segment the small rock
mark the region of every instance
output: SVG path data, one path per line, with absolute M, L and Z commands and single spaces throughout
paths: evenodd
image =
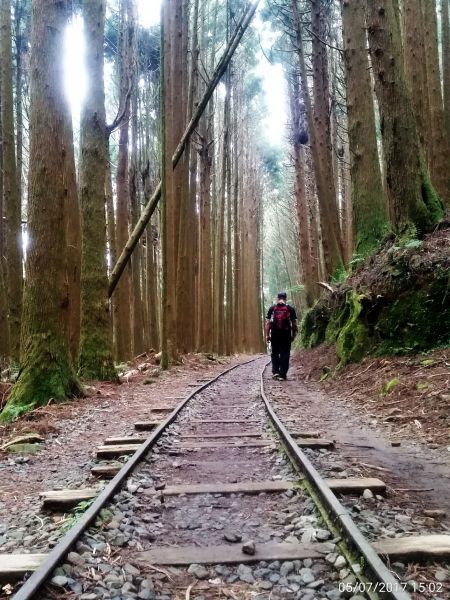
M 223 539 L 228 542 L 233 543 L 238 543 L 242 541 L 242 535 L 239 534 L 234 532 L 227 532 L 223 535 Z
M 251 555 L 251 556 L 255 555 L 256 549 L 255 544 L 253 540 L 249 540 L 243 544 L 241 549 L 244 554 Z
M 294 563 L 291 561 L 286 561 L 281 564 L 280 571 L 280 576 L 285 577 L 294 571 Z
M 189 566 L 188 571 L 191 574 L 195 577 L 200 580 L 203 580 L 208 578 L 209 574 L 208 570 L 202 565 L 196 564 L 194 563 Z
M 448 577 L 448 574 L 446 570 L 442 569 L 438 569 L 434 574 L 435 579 L 440 582 L 444 582 L 447 581 Z
M 254 583 L 255 581 L 252 571 L 252 570 L 249 566 L 242 564 L 240 564 L 237 570 L 237 574 L 240 580 L 246 583 Z
M 68 562 L 75 565 L 80 566 L 84 564 L 85 562 L 84 560 L 78 553 L 74 552 L 70 552 L 67 557 Z
M 68 583 L 68 578 L 64 576 L 60 575 L 56 575 L 58 576 L 53 577 L 51 581 L 52 584 L 57 586 L 60 587 L 65 587 Z
M 316 531 L 316 539 L 319 541 L 326 541 L 331 537 L 331 533 L 328 530 L 320 529 Z
M 337 569 L 341 569 L 347 565 L 347 562 L 345 558 L 341 555 L 339 555 L 336 560 L 334 564 L 334 567 Z
M 364 490 L 363 494 L 363 498 L 366 499 L 373 499 L 374 497 L 374 496 L 373 492 L 369 489 L 368 488 Z
M 258 587 L 261 589 L 265 590 L 269 590 L 273 588 L 273 583 L 269 581 L 261 581 L 258 583 Z

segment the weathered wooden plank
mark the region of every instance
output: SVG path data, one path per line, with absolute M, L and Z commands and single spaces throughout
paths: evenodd
M 292 437 L 297 438 L 295 437 L 306 438 L 319 438 L 321 434 L 317 431 L 291 431 L 293 432 L 289 432 Z
M 262 433 L 254 432 L 243 432 L 225 433 L 203 434 L 191 434 L 179 435 L 180 439 L 211 439 L 234 438 L 261 438 Z
M 139 421 L 134 424 L 134 426 L 136 430 L 147 431 L 153 430 L 159 426 L 161 422 L 159 421 Z
M 214 424 L 255 424 L 259 422 L 255 419 L 249 419 L 244 419 L 240 420 L 236 419 L 205 419 L 200 421 L 196 420 L 189 421 L 191 425 Z
M 175 408 L 174 406 L 164 405 L 158 405 L 150 408 L 150 411 L 153 412 L 170 412 L 174 410 Z
M 113 478 L 119 471 L 123 465 L 119 463 L 115 464 L 109 465 L 97 465 L 91 468 L 91 474 L 94 476 L 106 478 Z
M 104 445 L 123 445 L 136 444 L 140 444 L 144 443 L 146 438 L 141 438 L 129 436 L 123 436 L 121 437 L 109 437 L 104 440 Z
M 83 489 L 73 489 L 57 490 L 41 492 L 39 495 L 43 502 L 43 508 L 65 508 L 76 505 L 80 502 L 90 500 L 98 495 L 99 491 L 92 488 L 87 488 Z
M 48 556 L 45 554 L 0 554 L 0 580 L 5 581 L 11 581 L 22 578 L 26 574 L 36 570 L 44 561 Z
M 134 553 L 136 560 L 140 563 L 147 563 L 153 565 L 175 565 L 180 566 L 194 564 L 226 564 L 245 563 L 261 561 L 284 560 L 301 560 L 307 558 L 321 558 L 325 552 L 322 544 L 295 544 L 271 542 L 267 543 L 256 544 L 256 551 L 254 555 L 243 554 L 240 545 L 223 545 L 199 547 L 195 546 L 173 547 L 155 547 L 147 551 Z
M 181 485 L 172 485 L 164 487 L 163 494 L 168 496 L 186 494 L 191 495 L 213 493 L 228 494 L 235 493 L 256 494 L 262 492 L 282 492 L 291 489 L 295 486 L 295 482 L 285 481 L 270 481 L 251 481 L 236 483 L 223 483 L 203 484 Z
M 334 448 L 334 443 L 332 440 L 320 439 L 305 438 L 301 438 L 296 440 L 296 444 L 301 448 L 320 449 L 329 449 Z
M 137 444 L 124 444 L 120 445 L 105 445 L 97 447 L 97 458 L 109 458 L 116 457 L 129 454 L 133 454 L 138 449 L 139 445 Z
M 436 534 L 430 535 L 419 535 L 396 538 L 380 539 L 372 544 L 375 551 L 379 554 L 399 558 L 421 558 L 448 559 L 450 556 L 450 535 Z
M 373 493 L 383 494 L 386 490 L 386 484 L 381 480 L 377 478 L 329 478 L 325 480 L 327 484 L 334 492 L 345 493 L 363 493 L 365 489 L 370 489 Z
M 173 449 L 194 449 L 233 448 L 243 448 L 270 447 L 275 448 L 274 442 L 263 440 L 254 440 L 256 441 L 242 442 L 225 442 L 221 443 L 218 441 L 217 443 L 213 442 L 182 442 L 173 446 Z
M 182 485 L 172 485 L 166 486 L 163 493 L 167 496 L 185 494 L 192 495 L 196 494 L 217 493 L 223 494 L 238 493 L 253 494 L 263 492 L 280 492 L 295 488 L 296 482 L 282 480 L 278 481 L 267 480 L 265 481 L 247 481 L 235 483 L 221 483 Z M 375 478 L 349 478 L 347 479 L 326 479 L 325 481 L 333 491 L 343 493 L 361 493 L 366 489 L 370 489 L 377 493 L 385 492 L 386 486 L 384 482 Z

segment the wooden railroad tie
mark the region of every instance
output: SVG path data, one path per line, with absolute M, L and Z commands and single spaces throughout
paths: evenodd
M 320 436 L 320 432 L 316 431 L 292 431 L 294 432 L 289 432 L 291 436 L 291 437 L 296 438 L 298 437 L 303 438 L 319 438 Z
M 122 463 L 114 463 L 116 464 L 97 465 L 91 468 L 91 474 L 94 476 L 104 478 L 112 478 L 119 472 L 122 467 Z
M 245 438 L 261 438 L 262 434 L 258 432 L 253 431 L 251 432 L 226 433 L 204 434 L 191 434 L 179 435 L 180 439 L 190 439 L 194 440 L 203 439 L 217 439 L 238 438 L 236 439 Z
M 140 438 L 129 436 L 124 436 L 122 437 L 109 437 L 104 440 L 104 445 L 122 445 L 137 444 L 141 444 L 145 442 L 147 438 Z
M 208 442 L 195 442 L 191 440 L 190 442 L 183 442 L 173 445 L 173 450 L 191 449 L 195 450 L 221 448 L 227 449 L 240 448 L 249 448 L 266 447 L 275 449 L 276 447 L 274 443 L 268 440 L 257 440 L 245 442 L 241 441 L 236 441 L 236 442 L 224 440 L 222 444 L 220 440 L 216 442 L 212 441 Z
M 162 493 L 167 496 L 186 494 L 188 495 L 201 494 L 229 494 L 233 493 L 254 494 L 263 492 L 274 493 L 295 489 L 297 482 L 283 480 L 269 481 L 253 481 L 233 483 L 194 484 L 190 485 L 169 485 L 165 487 Z M 385 493 L 386 489 L 385 483 L 379 479 L 375 478 L 350 478 L 346 479 L 325 479 L 326 483 L 334 493 L 339 493 L 362 494 L 365 489 L 369 489 L 375 493 Z
M 296 440 L 296 444 L 301 448 L 318 449 L 333 449 L 335 445 L 332 440 L 320 439 L 316 439 L 300 438 Z
M 391 558 L 424 559 L 446 559 L 450 558 L 450 535 L 445 535 L 434 534 L 430 535 L 418 535 L 395 538 L 379 539 L 371 545 L 377 553 Z
M 97 448 L 97 458 L 111 458 L 118 457 L 123 455 L 134 454 L 139 446 L 139 444 L 121 444 L 117 445 L 102 445 Z
M 43 502 L 42 507 L 45 509 L 65 509 L 76 506 L 80 502 L 91 500 L 99 495 L 99 490 L 91 488 L 84 488 L 86 489 L 81 489 L 73 490 L 75 489 L 58 490 L 42 492 L 39 495 Z
M 256 550 L 255 555 L 249 555 L 242 552 L 240 544 L 234 545 L 225 544 L 221 545 L 200 547 L 199 546 L 167 547 L 158 546 L 147 551 L 134 553 L 136 560 L 140 563 L 155 565 L 187 566 L 193 563 L 198 564 L 235 564 L 261 561 L 284 560 L 299 560 L 309 558 L 321 558 L 326 553 L 322 544 L 297 544 L 269 542 L 267 543 L 256 544 Z
M 177 407 L 173 406 L 165 405 L 160 405 L 158 406 L 150 407 L 150 412 L 171 412 Z
M 134 426 L 136 430 L 145 431 L 149 431 L 155 429 L 159 426 L 161 422 L 159 421 L 139 421 L 134 424 Z
M 20 579 L 26 575 L 26 574 L 34 571 L 40 567 L 47 557 L 47 554 L 0 554 L 0 581 L 7 581 L 7 582 Z
M 213 419 L 195 420 L 189 421 L 191 425 L 214 424 L 257 424 L 258 422 L 257 420 L 249 418 L 250 419 L 235 420 L 237 419 Z

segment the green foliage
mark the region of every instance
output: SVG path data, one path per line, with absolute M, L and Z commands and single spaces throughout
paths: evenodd
M 329 315 L 323 308 L 321 303 L 317 302 L 310 310 L 306 311 L 300 325 L 300 343 L 303 348 L 313 348 L 321 344 L 325 341 L 325 336 L 326 330 L 329 320 Z
M 382 396 L 385 396 L 391 393 L 396 386 L 401 382 L 398 378 L 393 378 L 383 386 L 381 393 Z
M 346 297 L 347 317 L 340 330 L 336 340 L 336 351 L 342 365 L 352 362 L 359 361 L 367 353 L 371 346 L 369 333 L 365 324 L 360 317 L 363 309 L 361 302 L 365 296 L 352 291 L 348 292 Z
M 60 533 L 64 535 L 74 526 L 81 517 L 86 510 L 92 505 L 95 499 L 84 501 L 80 502 L 73 510 L 71 516 L 65 519 L 60 529 Z

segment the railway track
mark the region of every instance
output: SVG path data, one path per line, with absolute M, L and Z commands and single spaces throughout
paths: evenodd
M 134 598 L 150 600 L 233 598 L 297 598 L 301 600 L 381 598 L 407 600 L 410 595 L 358 528 L 337 496 L 348 493 L 354 495 L 370 489 L 383 494 L 384 482 L 377 479 L 322 478 L 302 449 L 312 453 L 332 449 L 333 441 L 317 437 L 317 432 L 286 426 L 279 420 L 267 393 L 263 372 L 268 358 L 261 357 L 226 370 L 214 379 L 199 382 L 160 424 L 137 422 L 138 434 L 107 440 L 98 450 L 99 456 L 121 456 L 132 453 L 124 464 L 100 462 L 94 473 L 114 478 L 102 488 L 49 492 L 42 497 L 46 509 L 62 509 L 81 500 L 93 502 L 47 556 L 36 559 L 40 565 L 13 596 L 18 600 L 33 598 L 79 598 L 83 600 Z M 143 436 L 142 431 L 154 427 L 152 432 Z

